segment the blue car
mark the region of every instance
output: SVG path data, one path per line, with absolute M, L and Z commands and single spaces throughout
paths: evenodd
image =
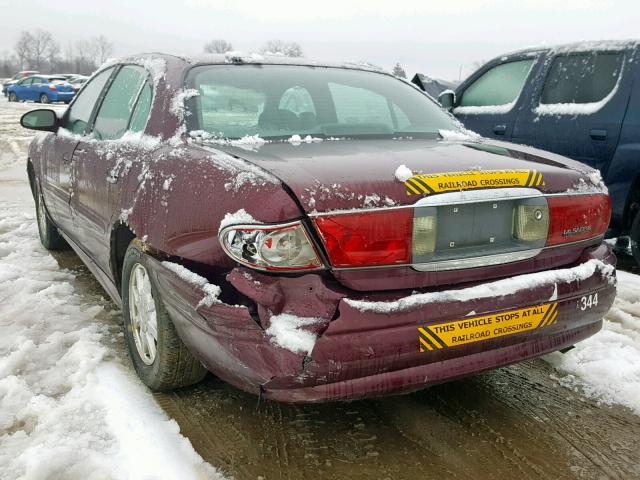
M 64 77 L 41 75 L 35 75 L 26 78 L 8 87 L 7 90 L 9 101 L 31 101 L 43 103 L 59 102 L 70 103 L 76 92 L 72 85 Z
M 469 129 L 488 137 L 532 146 L 566 156 L 599 170 L 609 190 L 612 201 L 613 213 L 608 236 L 630 236 L 629 246 L 636 261 L 640 265 L 640 41 L 613 41 L 609 42 L 586 42 L 561 46 L 529 49 L 498 57 L 487 63 L 460 84 L 455 90 L 442 92 L 439 97 L 440 104 L 449 110 Z

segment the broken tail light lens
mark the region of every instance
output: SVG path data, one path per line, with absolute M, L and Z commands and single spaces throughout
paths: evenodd
M 318 217 L 314 220 L 333 266 L 338 268 L 349 267 L 365 267 L 411 263 L 412 254 L 411 247 L 413 224 L 413 209 L 392 209 L 387 211 L 363 212 L 333 215 Z
M 596 237 L 604 234 L 608 227 L 611 215 L 611 201 L 608 195 L 596 194 L 598 195 L 582 195 L 549 197 L 548 202 L 551 220 L 547 241 L 547 246 L 569 243 Z
M 301 222 L 294 222 L 283 225 L 239 225 L 226 227 L 220 231 L 219 236 L 223 248 L 230 257 L 243 265 L 260 270 L 273 271 L 293 271 L 317 269 L 322 267 L 322 263 Z

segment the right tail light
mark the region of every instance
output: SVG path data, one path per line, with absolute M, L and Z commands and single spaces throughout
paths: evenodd
M 582 195 L 547 197 L 550 216 L 550 223 L 546 245 L 550 246 L 584 240 L 602 235 L 607 231 L 611 215 L 611 201 L 608 195 L 596 194 L 598 195 Z

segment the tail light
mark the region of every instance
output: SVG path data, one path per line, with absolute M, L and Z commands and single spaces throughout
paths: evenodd
M 547 241 L 548 246 L 555 245 L 583 240 L 603 235 L 608 227 L 611 215 L 611 201 L 608 195 L 582 195 L 578 196 L 569 196 L 549 197 L 548 202 L 551 220 Z
M 344 268 L 387 266 L 412 264 L 418 270 L 445 270 L 455 268 L 466 268 L 522 260 L 537 255 L 541 249 L 602 236 L 608 227 L 611 213 L 611 204 L 608 195 L 541 196 L 518 199 L 509 197 L 471 204 L 417 205 L 413 207 L 318 216 L 314 221 L 333 267 Z
M 297 271 L 317 269 L 323 267 L 320 259 L 301 222 L 293 222 L 281 225 L 236 225 L 226 227 L 220 231 L 219 236 L 223 248 L 230 257 L 240 263 L 252 268 L 268 271 Z
M 367 212 L 320 217 L 315 218 L 316 225 L 323 240 L 329 256 L 334 267 L 353 267 L 387 265 L 410 263 L 412 257 L 411 246 L 413 223 L 413 209 L 392 209 L 387 211 Z
M 57 91 L 57 87 L 55 85 L 51 84 L 50 85 L 49 83 L 48 88 L 53 91 Z

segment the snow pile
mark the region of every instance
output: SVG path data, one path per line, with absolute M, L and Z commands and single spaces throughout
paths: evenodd
M 394 174 L 396 179 L 400 181 L 400 182 L 404 182 L 406 181 L 413 176 L 413 173 L 405 164 L 401 165 L 396 169 Z
M 587 182 L 582 178 L 578 179 L 578 183 L 574 184 L 572 188 L 568 189 L 566 193 L 585 193 L 608 194 L 608 190 L 602 178 L 600 171 L 592 168 L 587 174 Z
M 461 302 L 475 300 L 483 298 L 499 297 L 514 294 L 524 290 L 528 290 L 546 284 L 563 283 L 584 280 L 599 272 L 608 277 L 610 282 L 615 282 L 615 268 L 596 259 L 592 259 L 576 267 L 532 273 L 486 283 L 463 289 L 413 294 L 395 301 L 379 302 L 361 300 L 345 299 L 346 303 L 362 312 L 391 313 L 419 308 L 437 302 L 457 301 Z
M 487 115 L 490 114 L 496 115 L 501 114 L 505 114 L 511 111 L 513 107 L 514 107 L 518 97 L 515 98 L 517 99 L 507 104 L 499 105 L 471 106 L 459 106 L 453 109 L 453 114 L 471 114 L 473 115 L 478 114 L 483 114 Z
M 302 353 L 311 354 L 318 336 L 310 331 L 304 329 L 304 328 L 324 321 L 322 319 L 310 317 L 300 317 L 287 313 L 271 316 L 269 328 L 265 332 L 270 338 L 272 342 L 276 345 L 296 353 Z
M 185 101 L 189 99 L 199 95 L 198 90 L 194 89 L 183 89 L 176 93 L 171 100 L 169 111 L 173 114 L 182 122 L 186 116 Z
M 222 478 L 197 455 L 188 441 L 179 434 L 179 428 L 175 421 L 169 420 L 134 374 L 127 359 L 121 364 L 123 345 L 119 312 L 109 311 L 108 304 L 98 295 L 79 295 L 76 291 L 77 282 L 73 273 L 60 269 L 55 259 L 39 245 L 32 201 L 26 203 L 29 194 L 26 185 L 21 189 L 22 201 L 0 201 L 0 362 L 0 461 L 2 478 L 126 479 L 131 478 Z M 11 197 L 16 198 L 13 186 Z
M 612 308 L 605 318 L 602 331 L 576 345 L 574 349 L 565 354 L 556 352 L 545 357 L 548 362 L 566 375 L 557 379 L 564 385 L 576 389 L 580 387 L 587 396 L 608 404 L 617 403 L 627 406 L 640 415 L 640 277 L 623 271 L 618 271 L 618 292 Z
M 219 286 L 209 283 L 207 279 L 191 271 L 179 264 L 163 260 L 162 265 L 174 273 L 180 278 L 188 283 L 201 288 L 205 294 L 196 307 L 196 309 L 201 306 L 210 307 L 215 303 L 220 303 L 219 297 L 221 290 Z
M 439 134 L 443 140 L 452 141 L 458 141 L 462 142 L 477 141 L 483 138 L 478 134 L 465 128 L 461 128 L 458 130 L 448 130 L 440 129 Z
M 323 139 L 322 138 L 312 137 L 311 135 L 307 135 L 303 138 L 299 135 L 298 134 L 294 134 L 288 139 L 286 140 L 290 143 L 294 145 L 299 145 L 302 143 L 319 143 L 323 141 Z
M 233 213 L 226 213 L 219 226 L 219 231 L 220 231 L 227 226 L 231 225 L 240 224 L 261 224 L 258 221 L 243 209 L 241 209 Z

